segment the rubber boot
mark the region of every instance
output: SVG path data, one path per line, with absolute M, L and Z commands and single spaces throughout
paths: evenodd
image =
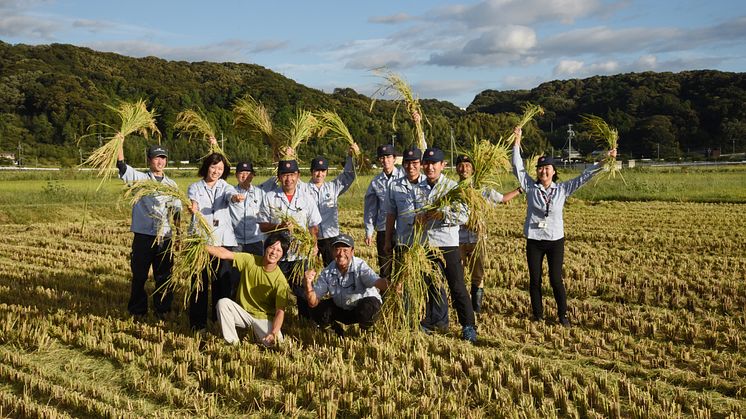
M 481 311 L 483 297 L 484 293 L 483 288 L 472 286 L 471 291 L 471 295 L 473 310 L 476 313 L 480 313 Z

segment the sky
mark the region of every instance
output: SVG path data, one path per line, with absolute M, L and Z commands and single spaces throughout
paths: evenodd
M 331 0 L 280 1 L 106 0 L 0 0 L 0 41 L 33 45 L 64 43 L 136 57 L 153 56 L 171 60 L 251 63 L 261 65 L 307 86 L 331 92 L 336 88 L 350 88 L 370 96 L 383 81 L 370 70 L 383 67 L 405 78 L 417 97 L 445 100 L 466 108 L 478 93 L 487 89 L 502 90 L 530 89 L 546 81 L 645 71 L 677 71 L 705 69 L 739 72 L 746 71 L 746 2 L 742 0 L 677 1 L 665 0 L 524 0 L 456 1 L 424 0 L 367 2 Z

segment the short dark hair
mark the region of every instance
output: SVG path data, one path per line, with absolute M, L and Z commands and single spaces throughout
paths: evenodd
M 282 232 L 274 232 L 269 234 L 266 238 L 264 242 L 264 249 L 266 254 L 266 249 L 274 244 L 279 241 L 281 245 L 283 252 L 283 256 L 287 255 L 290 243 L 289 234 L 284 231 Z
M 207 174 L 209 167 L 220 162 L 224 163 L 224 170 L 221 179 L 226 179 L 230 174 L 230 166 L 225 156 L 219 153 L 212 153 L 204 158 L 198 173 L 199 177 L 205 178 Z

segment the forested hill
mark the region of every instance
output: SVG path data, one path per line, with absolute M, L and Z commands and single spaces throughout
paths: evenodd
M 306 87 L 258 65 L 248 64 L 168 61 L 153 57 L 139 59 L 67 45 L 56 44 L 43 46 L 11 45 L 0 41 L 0 152 L 16 153 L 20 144 L 25 163 L 74 165 L 99 144 L 98 133 L 105 137 L 109 131 L 96 123 L 117 124 L 114 113 L 105 107 L 121 100 L 145 99 L 158 113 L 158 125 L 173 160 L 193 160 L 204 154 L 206 148 L 202 143 L 181 138 L 172 130 L 176 113 L 191 108 L 203 110 L 225 139 L 226 152 L 233 158 L 249 158 L 260 164 L 270 163 L 269 151 L 258 136 L 233 127 L 232 107 L 236 99 L 249 93 L 270 109 L 276 126 L 284 127 L 297 109 L 333 109 L 338 112 L 366 153 L 371 156 L 376 145 L 395 137 L 398 148 L 413 141 L 412 127 L 403 111 L 396 112 L 397 128 L 391 127 L 396 104 L 380 100 L 370 112 L 370 98 L 344 87 L 328 93 Z M 744 74 L 703 71 L 680 73 L 644 73 L 545 83 L 531 91 L 483 92 L 465 112 L 447 101 L 422 100 L 429 125 L 425 126 L 429 141 L 448 150 L 452 131 L 458 143 L 463 144 L 473 137 L 492 138 L 509 131 L 526 100 L 546 106 L 547 114 L 538 119 L 538 127 L 528 127 L 526 144 L 529 152 L 554 147 L 563 147 L 568 123 L 577 123 L 579 113 L 592 113 L 603 117 L 620 129 L 622 152 L 648 155 L 660 145 L 661 157 L 674 157 L 686 152 L 721 147 L 728 152 L 732 138 L 737 138 L 736 149 L 742 149 L 746 122 L 746 81 Z M 302 157 L 324 154 L 341 161 L 345 145 L 319 139 L 299 150 Z M 146 140 L 129 136 L 125 152 L 129 160 L 141 162 Z M 578 140 L 582 152 L 589 153 L 593 148 L 579 131 Z

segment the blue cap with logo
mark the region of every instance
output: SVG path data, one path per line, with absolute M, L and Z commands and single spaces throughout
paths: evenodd
M 394 146 L 390 144 L 384 144 L 386 145 L 381 145 L 377 147 L 377 157 L 384 157 L 388 155 L 396 155 L 396 152 Z
M 328 170 L 329 165 L 327 159 L 323 157 L 319 156 L 318 156 L 312 160 L 311 165 L 311 169 L 312 171 L 323 170 Z
M 352 237 L 346 234 L 339 234 L 334 240 L 332 244 L 332 246 L 342 246 L 354 248 L 354 241 Z
M 299 172 L 298 164 L 296 160 L 280 160 L 278 163 L 278 174 L 282 174 Z
M 238 162 L 236 166 L 236 173 L 247 171 L 253 173 L 254 171 L 253 166 L 251 162 Z
M 422 162 L 440 162 L 445 160 L 445 155 L 443 151 L 437 148 L 428 148 L 423 152 Z
M 163 157 L 167 157 L 167 153 L 166 149 L 159 145 L 154 145 L 150 147 L 149 148 L 147 152 L 147 157 L 150 159 L 161 156 Z
M 550 156 L 541 156 L 537 161 L 536 168 L 549 165 L 555 166 L 555 164 L 554 159 Z
M 416 148 L 410 148 L 403 153 L 403 160 L 405 161 L 409 161 L 420 160 L 422 157 L 422 153 L 420 149 Z

